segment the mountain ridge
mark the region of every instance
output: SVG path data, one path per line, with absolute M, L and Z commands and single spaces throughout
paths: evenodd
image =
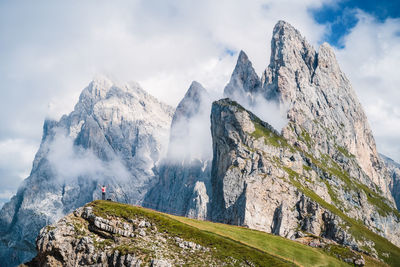
M 105 78 L 96 79 L 84 89 L 73 111 L 58 121 L 46 120 L 43 127 L 42 143 L 35 157 L 31 174 L 24 182 L 13 199 L 2 207 L 0 214 L 1 251 L 0 260 L 10 260 L 9 266 L 25 261 L 35 254 L 33 241 L 40 228 L 55 221 L 76 208 L 100 197 L 99 186 L 107 182 L 108 197 L 120 202 L 138 204 L 179 215 L 248 227 L 292 239 L 299 239 L 311 236 L 332 240 L 345 247 L 393 264 L 400 258 L 400 224 L 400 214 L 396 207 L 397 176 L 389 161 L 384 162 L 378 154 L 373 136 L 366 116 L 349 81 L 341 70 L 331 47 L 325 43 L 316 51 L 296 29 L 287 22 L 279 21 L 273 31 L 270 62 L 260 78 L 256 73 L 249 58 L 242 50 L 230 80 L 223 93 L 237 101 L 223 99 L 213 102 L 206 89 L 199 83 L 194 81 L 175 110 L 146 93 L 138 84 L 116 84 Z M 274 130 L 269 121 L 263 121 L 257 113 L 272 106 L 278 107 L 275 116 L 283 109 L 285 125 L 281 131 Z
M 312 264 L 335 266 L 347 266 L 346 262 L 353 262 L 357 267 L 365 263 L 378 263 L 369 257 L 350 250 L 345 250 L 336 244 L 321 240 L 317 241 L 320 247 L 313 248 L 305 245 L 301 242 L 296 242 L 272 235 L 244 228 L 201 221 L 165 214 L 149 209 L 111 202 L 103 201 L 95 201 L 88 204 L 65 217 L 58 222 L 43 229 L 37 241 L 39 253 L 35 259 L 25 265 L 32 266 L 48 264 L 51 266 L 59 264 L 68 265 L 82 264 L 120 266 L 126 266 L 148 264 L 152 266 L 168 266 L 184 264 L 199 266 L 209 266 L 213 264 L 243 266 L 304 266 Z M 196 253 L 197 257 L 192 257 L 192 253 Z M 74 248 L 71 244 L 77 244 Z M 179 256 L 174 258 L 177 252 Z
M 74 209 L 100 197 L 100 184 L 106 183 L 109 197 L 125 202 L 138 203 L 143 199 L 146 188 L 151 187 L 154 167 L 161 155 L 168 137 L 168 129 L 172 116 L 173 109 L 155 99 L 134 83 L 118 85 L 103 77 L 100 77 L 91 82 L 82 92 L 74 110 L 69 115 L 65 115 L 58 121 L 46 120 L 43 127 L 43 136 L 41 146 L 36 154 L 30 176 L 22 184 L 13 198 L 3 206 L 0 212 L 1 251 L 0 260 L 9 266 L 25 261 L 36 253 L 33 243 L 40 228 L 60 218 Z
M 333 240 L 345 246 L 394 263 L 399 255 L 398 247 L 381 237 L 381 235 L 398 245 L 397 236 L 394 232 L 398 229 L 400 214 L 394 207 L 364 186 L 353 177 L 341 177 L 346 173 L 330 159 L 325 158 L 331 162 L 320 161 L 300 148 L 292 145 L 280 134 L 237 103 L 228 99 L 223 99 L 213 103 L 212 128 L 214 155 L 212 170 L 212 184 L 213 191 L 211 207 L 213 221 L 243 226 L 279 235 L 291 239 L 296 239 L 308 234 L 319 236 Z M 388 227 L 388 231 L 380 231 L 368 224 L 357 221 L 351 210 L 343 209 L 338 201 L 339 195 L 359 189 L 358 193 L 363 198 L 359 201 L 364 213 L 372 212 L 376 222 L 382 223 L 378 227 Z M 356 187 L 345 189 L 347 183 L 355 183 Z M 343 190 L 336 195 L 336 190 Z M 335 179 L 339 186 L 335 187 Z M 350 179 L 345 180 L 340 183 L 340 179 Z
M 209 140 L 201 140 L 205 135 L 199 134 L 207 124 L 203 125 L 204 120 L 208 121 L 208 115 L 207 111 L 208 107 L 211 103 L 211 99 L 205 88 L 199 83 L 194 81 L 176 108 L 171 125 L 169 142 L 167 156 L 161 164 L 159 168 L 159 175 L 158 180 L 154 186 L 146 195 L 143 206 L 177 215 L 187 216 L 191 218 L 204 219 L 208 219 L 210 195 L 211 156 L 204 147 L 194 146 L 193 143 L 198 143 L 202 146 Z M 198 128 L 198 123 L 202 126 Z

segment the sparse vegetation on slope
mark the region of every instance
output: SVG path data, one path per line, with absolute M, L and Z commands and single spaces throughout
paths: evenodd
M 93 207 L 93 211 L 96 215 L 101 217 L 114 216 L 128 220 L 134 218 L 144 218 L 148 221 L 157 226 L 159 232 L 166 233 L 170 236 L 177 237 L 199 244 L 205 247 L 212 248 L 211 253 L 217 258 L 223 262 L 232 259 L 238 263 L 243 262 L 251 263 L 257 266 L 292 266 L 289 261 L 274 255 L 272 255 L 261 249 L 243 244 L 226 236 L 215 233 L 211 231 L 205 231 L 202 229 L 188 224 L 162 213 L 140 207 L 105 201 L 95 201 L 89 204 Z M 135 249 L 128 246 L 124 246 L 116 249 L 120 249 L 123 254 Z
M 377 208 L 380 215 L 386 216 L 391 213 L 400 218 L 398 211 L 388 205 L 385 199 L 363 184 L 350 177 L 350 175 L 337 164 L 327 155 L 322 155 L 323 161 L 317 160 L 311 155 L 300 150 L 300 148 L 292 146 L 285 141 L 275 142 L 284 138 L 269 129 L 261 125 L 257 119 L 253 121 L 256 130 L 256 134 L 251 134 L 256 138 L 264 137 L 265 142 L 273 146 L 281 145 L 279 147 L 291 149 L 291 151 L 296 150 L 308 157 L 315 166 L 325 172 L 329 175 L 334 176 L 342 180 L 347 190 L 355 190 L 355 192 L 364 191 L 367 196 L 368 202 Z M 279 166 L 288 173 L 291 183 L 308 197 L 342 219 L 349 228 L 349 232 L 358 240 L 370 240 L 375 243 L 374 247 L 378 253 L 378 256 L 390 265 L 395 266 L 400 262 L 400 249 L 384 238 L 370 230 L 360 222 L 346 215 L 340 208 L 328 203 L 317 194 L 302 183 L 302 181 L 308 178 L 285 166 Z M 331 187 L 327 186 L 330 195 L 332 200 L 335 204 L 341 204 Z M 344 148 L 340 148 L 341 153 L 351 156 Z
M 159 231 L 191 241 L 206 247 L 211 247 L 215 248 L 214 254 L 222 261 L 227 258 L 233 258 L 240 261 L 250 262 L 258 266 L 350 266 L 336 258 L 344 257 L 350 253 L 356 254 L 357 253 L 336 244 L 331 252 L 318 248 L 313 248 L 285 238 L 259 231 L 237 226 L 198 220 L 166 214 L 145 208 L 112 202 L 102 201 L 95 201 L 90 204 L 98 216 L 115 216 L 120 217 L 126 220 L 133 218 L 141 217 L 157 225 Z M 375 266 L 378 262 L 364 255 L 367 265 L 365 266 Z M 126 246 L 119 248 L 121 252 L 125 253 L 135 249 Z
M 329 255 L 322 250 L 317 248 L 313 248 L 294 241 L 292 241 L 282 237 L 247 228 L 205 221 L 202 221 L 171 215 L 171 217 L 186 224 L 190 225 L 202 230 L 212 232 L 222 236 L 225 236 L 243 244 L 253 247 L 282 258 L 301 266 L 349 266 L 348 264 L 344 263 Z

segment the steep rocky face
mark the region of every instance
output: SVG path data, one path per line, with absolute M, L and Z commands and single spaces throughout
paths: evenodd
M 400 164 L 389 158 L 384 155 L 380 154 L 380 155 L 386 166 L 389 172 L 389 188 L 399 210 L 400 210 Z
M 244 51 L 240 51 L 236 65 L 229 82 L 224 89 L 224 96 L 232 99 L 237 101 L 244 100 L 250 104 L 254 102 L 256 98 L 261 92 L 262 87 L 261 85 L 261 81 L 254 69 L 248 57 Z
M 303 38 L 299 32 L 288 23 L 280 21 L 275 26 L 271 43 L 271 57 L 270 64 L 263 74 L 262 79 L 263 88 L 267 98 L 279 102 L 288 109 L 287 116 L 290 124 L 283 130 L 284 135 L 292 144 L 297 143 L 305 150 L 319 157 L 323 154 L 327 154 L 348 171 L 355 177 L 378 192 L 382 191 L 386 198 L 391 199 L 385 177 L 387 173 L 385 168 L 377 153 L 375 142 L 365 114 L 349 81 L 341 70 L 337 62 L 332 48 L 326 42 L 320 46 L 318 52 Z M 354 160 L 343 162 L 340 158 L 347 155 L 354 156 Z M 304 141 L 303 135 L 310 135 L 311 142 Z
M 93 81 L 81 94 L 78 102 L 71 114 L 63 116 L 58 122 L 47 120 L 44 125 L 42 142 L 35 158 L 30 176 L 26 179 L 10 202 L 4 205 L 0 213 L 0 232 L 1 237 L 0 261 L 6 266 L 12 266 L 31 258 L 35 255 L 34 241 L 40 229 L 47 224 L 52 223 L 66 214 L 92 200 L 100 198 L 100 186 L 104 183 L 107 187 L 107 197 L 124 203 L 141 203 L 146 192 L 153 185 L 154 169 L 168 140 L 168 135 L 173 109 L 150 96 L 136 84 L 117 85 L 104 78 L 100 78 Z
M 210 182 L 211 156 L 211 138 L 208 138 L 209 134 L 209 127 L 205 127 L 209 123 L 203 124 L 209 121 L 209 113 L 211 102 L 210 97 L 202 85 L 194 81 L 183 98 L 178 105 L 174 114 L 171 126 L 170 139 L 167 156 L 160 167 L 159 176 L 159 180 L 148 193 L 145 198 L 143 205 L 147 207 L 174 214 L 187 216 L 192 218 L 203 219 L 207 218 L 209 202 Z M 210 145 L 210 149 L 206 148 Z
M 281 132 L 287 143 L 300 149 L 306 155 L 311 155 L 314 159 L 330 169 L 336 169 L 341 171 L 317 173 L 317 176 L 328 178 L 327 191 L 337 207 L 351 217 L 361 220 L 369 227 L 381 229 L 393 243 L 397 243 L 397 238 L 388 232 L 392 231 L 387 226 L 387 220 L 396 225 L 398 221 L 398 216 L 392 213 L 395 206 L 388 184 L 389 173 L 377 153 L 374 139 L 366 117 L 350 83 L 340 69 L 332 49 L 328 44 L 322 44 L 317 53 L 299 32 L 286 22 L 281 21 L 275 26 L 271 45 L 271 60 L 261 79 L 262 87 L 257 93 L 253 93 L 253 98 L 261 94 L 268 100 L 267 104 L 278 103 L 287 110 L 286 114 L 288 122 Z M 246 76 L 237 74 L 236 68 L 232 77 L 255 77 L 254 75 Z M 365 199 L 370 204 L 366 212 L 364 207 Z M 376 205 L 374 198 L 380 199 L 381 205 Z M 243 92 L 242 86 L 238 85 L 236 91 Z M 350 182 L 350 178 L 357 181 L 357 186 Z M 248 84 L 245 78 L 239 84 Z M 242 60 L 238 60 L 238 65 L 243 65 Z M 236 89 L 231 86 L 229 92 Z M 238 224 L 240 219 L 236 218 Z
M 294 239 L 309 233 L 327 238 L 357 250 L 365 251 L 377 257 L 382 257 L 383 253 L 389 253 L 381 243 L 380 234 L 395 244 L 400 245 L 400 216 L 392 203 L 361 183 L 357 178 L 352 176 L 332 159 L 326 155 L 320 160 L 297 146 L 291 145 L 289 141 L 270 126 L 236 103 L 227 98 L 213 103 L 211 117 L 211 127 L 213 140 L 212 187 L 211 220 L 245 226 Z M 363 222 L 365 226 L 361 226 L 358 222 Z

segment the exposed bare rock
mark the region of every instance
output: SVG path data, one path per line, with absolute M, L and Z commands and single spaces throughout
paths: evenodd
M 288 126 L 283 130 L 284 136 L 293 144 L 297 142 L 302 144 L 304 149 L 316 155 L 327 154 L 344 167 L 351 171 L 351 175 L 356 177 L 363 183 L 373 188 L 378 192 L 382 191 L 386 198 L 392 200 L 385 178 L 387 172 L 377 153 L 375 142 L 371 130 L 364 112 L 349 81 L 341 70 L 331 47 L 326 43 L 322 44 L 317 52 L 294 27 L 283 21 L 279 21 L 274 28 L 271 44 L 271 59 L 270 64 L 263 74 L 262 81 L 267 98 L 278 101 L 284 106 L 288 108 L 287 116 L 290 122 Z M 337 158 L 343 156 L 354 156 L 354 161 L 342 162 Z M 312 142 L 307 142 L 301 138 L 306 132 L 309 136 Z M 357 169 L 359 164 L 361 171 Z
M 170 139 L 167 156 L 160 166 L 159 176 L 159 180 L 148 193 L 145 198 L 143 205 L 147 207 L 174 214 L 187 216 L 192 218 L 203 219 L 207 218 L 209 202 L 211 158 L 211 138 L 208 127 L 209 123 L 209 112 L 211 104 L 211 99 L 207 92 L 201 84 L 194 81 L 177 107 L 172 120 Z
M 237 101 L 246 99 L 248 103 L 252 103 L 255 99 L 261 92 L 261 81 L 254 69 L 250 61 L 244 51 L 240 51 L 236 65 L 229 82 L 226 86 L 224 90 L 224 96 L 232 99 Z
M 0 261 L 3 266 L 14 266 L 33 257 L 36 253 L 34 241 L 41 227 L 54 222 L 73 210 L 93 200 L 101 198 L 100 185 L 107 184 L 107 197 L 126 203 L 141 203 L 147 190 L 152 186 L 156 165 L 166 147 L 173 110 L 147 93 L 136 83 L 124 84 L 116 84 L 104 77 L 99 77 L 93 81 L 82 92 L 73 112 L 57 121 L 46 120 L 44 124 L 42 142 L 35 158 L 30 176 L 26 179 L 10 202 L 5 204 L 0 213 Z
M 364 251 L 376 256 L 378 248 L 372 240 L 355 235 L 348 229 L 354 226 L 353 219 L 363 221 L 366 226 L 363 231 L 371 231 L 383 236 L 395 244 L 400 245 L 399 235 L 400 221 L 398 214 L 391 202 L 365 186 L 356 177 L 352 177 L 326 154 L 320 160 L 299 147 L 291 145 L 289 141 L 270 126 L 229 98 L 213 102 L 211 117 L 213 142 L 212 187 L 211 220 L 237 225 L 241 225 L 294 239 L 306 233 L 326 238 L 358 251 Z
M 167 216 L 151 210 L 105 201 L 96 201 L 89 204 L 64 217 L 56 223 L 45 227 L 41 230 L 36 242 L 38 254 L 33 260 L 25 264 L 25 266 L 94 266 L 127 267 L 152 266 L 157 267 L 184 266 L 251 266 L 251 259 L 246 259 L 246 262 L 233 256 L 229 257 L 221 257 L 219 251 L 211 241 L 207 234 L 199 234 L 199 230 L 195 231 L 189 226 L 176 224 L 175 220 Z M 222 237 L 212 242 L 226 242 Z
M 389 186 L 390 192 L 391 190 L 392 195 L 396 202 L 397 207 L 400 211 L 400 164 L 389 158 L 381 154 L 380 155 L 384 162 L 390 174 L 388 178 Z
M 193 242 L 187 241 L 177 237 L 175 239 L 157 231 L 156 225 L 142 218 L 132 219 L 128 221 L 118 217 L 110 217 L 106 218 L 94 214 L 91 206 L 87 206 L 78 209 L 55 224 L 46 227 L 41 230 L 37 240 L 38 256 L 27 265 L 54 266 L 134 266 L 172 266 L 172 262 L 177 263 L 184 260 L 179 258 L 179 248 L 183 250 L 185 249 L 203 251 L 207 252 L 209 250 Z M 177 240 L 175 246 L 173 240 Z M 175 255 L 178 259 L 173 260 Z M 168 256 L 168 260 L 164 258 Z

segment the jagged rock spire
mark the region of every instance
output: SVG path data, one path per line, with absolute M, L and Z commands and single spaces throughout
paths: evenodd
M 176 109 L 172 119 L 170 136 L 170 142 L 184 136 L 188 133 L 182 131 L 182 127 L 178 127 L 177 124 L 186 123 L 192 117 L 199 113 L 201 108 L 205 101 L 209 100 L 209 95 L 205 88 L 197 81 L 193 81 L 190 86 L 188 90 L 183 98 L 179 103 Z
M 202 101 L 208 94 L 206 90 L 199 82 L 195 81 L 193 81 L 190 86 L 188 90 L 183 98 L 179 103 L 174 113 L 172 125 L 178 120 L 182 118 L 182 117 L 189 118 L 198 112 Z
M 351 154 L 355 156 L 356 162 L 367 176 L 358 174 L 361 181 L 369 185 L 372 180 L 390 199 L 389 191 L 384 178 L 385 174 L 384 167 L 378 156 L 374 139 L 365 114 L 349 81 L 339 68 L 333 49 L 326 43 L 322 44 L 317 52 L 296 29 L 287 22 L 279 21 L 274 28 L 271 44 L 271 61 L 268 67 L 263 73 L 262 84 L 268 99 L 275 99 L 288 108 L 287 115 L 290 124 L 283 131 L 286 137 L 293 142 L 298 142 L 303 132 L 308 132 L 314 142 L 309 144 L 303 143 L 302 148 L 316 154 L 328 154 L 336 158 L 341 153 L 336 147 L 342 147 Z
M 281 68 L 284 73 L 289 73 L 292 75 L 297 75 L 295 79 L 307 80 L 311 80 L 315 68 L 317 57 L 316 53 L 313 47 L 301 36 L 300 32 L 287 22 L 283 21 L 279 21 L 275 26 L 273 32 L 273 36 L 271 42 L 271 50 L 270 63 L 262 78 L 263 87 L 266 89 L 266 95 L 268 99 L 272 99 L 279 95 L 284 99 L 293 99 L 294 96 L 292 92 L 281 86 L 285 82 L 280 74 Z
M 225 96 L 235 100 L 240 100 L 246 97 L 250 97 L 254 94 L 259 93 L 261 88 L 261 82 L 253 67 L 251 62 L 248 57 L 244 51 L 240 51 L 236 65 L 229 82 L 226 86 L 224 90 L 224 94 Z
M 35 158 L 30 176 L 22 183 L 16 195 L 0 210 L 0 261 L 2 266 L 15 266 L 32 258 L 36 252 L 34 243 L 40 228 L 57 220 L 62 216 L 98 197 L 99 191 L 96 183 L 105 182 L 108 186 L 108 196 L 116 201 L 140 204 L 151 185 L 156 164 L 163 153 L 167 142 L 173 109 L 145 92 L 137 83 L 117 84 L 104 77 L 98 77 L 83 90 L 74 109 L 69 115 L 65 115 L 58 121 L 47 120 L 44 125 L 42 142 Z
M 209 114 L 211 103 L 211 99 L 207 91 L 200 83 L 193 81 L 188 90 L 176 108 L 171 125 L 170 137 L 167 156 L 160 165 L 159 170 L 159 179 L 152 189 L 148 192 L 143 202 L 144 206 L 166 212 L 194 218 L 206 219 L 209 200 L 208 192 L 210 191 L 210 186 L 211 137 L 209 131 Z

